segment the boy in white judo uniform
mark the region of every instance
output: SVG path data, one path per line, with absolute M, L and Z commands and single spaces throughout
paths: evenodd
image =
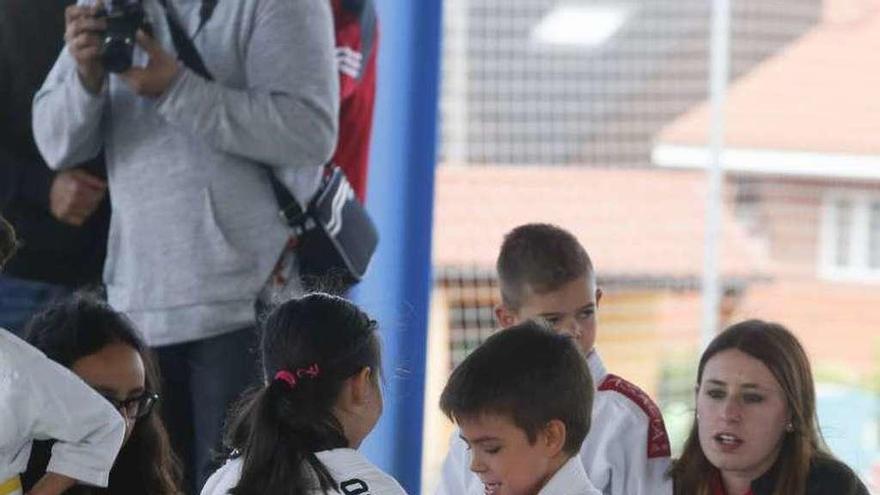
M 441 396 L 440 408 L 460 428 L 460 436 L 470 450 L 469 469 L 478 476 L 486 495 L 602 495 L 589 480 L 578 455 L 582 443 L 590 429 L 593 388 L 588 368 L 578 348 L 569 336 L 555 333 L 542 323 L 526 322 L 495 334 L 466 358 L 453 372 Z
M 594 267 L 585 249 L 572 234 L 557 226 L 546 224 L 525 224 L 514 229 L 506 235 L 496 262 L 502 302 L 496 310 L 496 317 L 501 327 L 509 327 L 530 318 L 543 319 L 557 331 L 572 336 L 586 357 L 594 385 L 592 427 L 581 449 L 579 456 L 590 480 L 604 495 L 672 495 L 672 482 L 665 476 L 670 464 L 670 445 L 660 410 L 647 394 L 625 379 L 607 372 L 595 347 L 598 323 L 597 312 L 602 293 L 597 283 Z M 484 488 L 468 469 L 468 453 L 464 443 L 454 435 L 444 464 L 440 484 L 434 495 L 480 495 Z

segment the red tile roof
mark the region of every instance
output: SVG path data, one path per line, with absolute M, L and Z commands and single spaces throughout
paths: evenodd
M 706 181 L 704 173 L 689 171 L 642 169 L 607 169 L 559 167 L 483 166 L 444 166 L 437 169 L 433 260 L 436 267 L 473 267 L 492 269 L 504 234 L 518 225 L 529 222 L 551 222 L 572 231 L 588 249 L 601 277 L 698 278 L 702 270 Z M 767 259 L 727 213 L 723 222 L 723 274 L 728 277 L 750 277 L 763 273 Z
M 877 0 L 859 1 L 830 0 L 827 19 L 775 56 L 769 59 L 731 85 L 727 101 L 726 146 L 741 148 L 880 155 L 880 88 L 880 4 Z M 655 143 L 702 146 L 708 143 L 709 111 L 707 103 L 703 103 L 670 124 L 657 135 Z

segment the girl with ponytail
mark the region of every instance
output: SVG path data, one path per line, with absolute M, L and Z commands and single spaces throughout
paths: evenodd
M 208 495 L 406 494 L 396 481 L 373 465 L 356 450 L 378 420 L 382 410 L 382 399 L 379 385 L 380 351 L 375 322 L 353 304 L 341 298 L 324 294 L 312 294 L 283 303 L 265 321 L 261 346 L 265 384 L 245 398 L 234 415 L 227 432 L 226 445 L 230 452 L 229 461 L 210 477 L 201 493 Z

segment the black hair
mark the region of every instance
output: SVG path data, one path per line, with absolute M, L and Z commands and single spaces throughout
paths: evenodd
M 484 414 L 493 414 L 511 418 L 515 425 L 525 431 L 530 442 L 534 442 L 539 432 L 553 419 L 562 421 L 566 427 L 565 452 L 572 455 L 578 452 L 590 428 L 593 393 L 593 384 L 585 359 L 569 336 L 555 333 L 544 325 L 533 321 L 527 321 L 496 333 L 470 354 L 452 373 L 441 395 L 440 408 L 452 421 Z
M 579 277 L 587 276 L 594 281 L 594 270 L 589 255 L 574 235 L 555 225 L 539 223 L 532 223 L 517 227 L 505 235 L 496 264 L 503 304 L 515 310 L 521 306 L 527 290 L 542 294 L 556 290 Z
M 79 359 L 97 353 L 110 344 L 123 344 L 134 349 L 140 356 L 145 368 L 145 390 L 161 396 L 159 373 L 151 353 L 131 321 L 121 313 L 114 310 L 94 293 L 80 292 L 57 302 L 33 318 L 26 327 L 26 339 L 51 359 L 68 368 L 72 367 Z M 165 428 L 156 407 L 148 415 L 137 420 L 128 441 L 119 454 L 111 471 L 107 493 L 157 495 L 169 495 L 181 493 L 180 486 L 182 475 L 180 465 L 174 454 Z
M 17 247 L 17 243 L 14 228 L 0 215 L 0 269 L 2 269 L 5 264 L 13 255 Z
M 380 351 L 375 322 L 355 305 L 343 298 L 322 293 L 315 293 L 280 304 L 264 322 L 261 346 L 263 369 L 267 383 L 246 396 L 237 409 L 226 436 L 226 446 L 232 456 L 241 456 L 243 463 L 240 481 L 229 493 L 233 495 L 294 495 L 312 492 L 315 476 L 324 493 L 339 488 L 327 469 L 314 454 L 320 451 L 350 446 L 342 426 L 332 411 L 346 380 L 368 367 L 376 378 L 380 372 Z M 286 371 L 298 378 L 295 387 L 276 377 L 277 373 Z M 305 370 L 316 370 L 314 375 L 297 373 Z

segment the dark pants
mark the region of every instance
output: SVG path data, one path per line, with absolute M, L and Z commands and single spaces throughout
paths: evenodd
M 0 275 L 0 327 L 22 336 L 26 325 L 33 316 L 55 300 L 67 296 L 71 291 L 66 287 Z
M 221 447 L 222 432 L 228 411 L 244 390 L 258 382 L 257 363 L 257 334 L 255 329 L 249 328 L 206 339 L 155 348 L 163 377 L 162 412 L 173 446 L 180 457 L 185 471 L 185 489 L 187 493 L 198 494 L 205 481 L 216 468 L 215 458 Z

